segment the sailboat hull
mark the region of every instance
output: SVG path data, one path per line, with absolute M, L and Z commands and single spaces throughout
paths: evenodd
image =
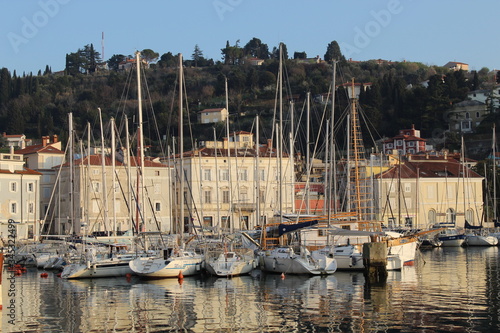
M 470 235 L 466 235 L 464 245 L 469 246 L 495 246 L 498 244 L 498 240 L 496 237 L 490 236 Z
M 167 259 L 161 258 L 138 258 L 130 262 L 130 269 L 137 275 L 147 278 L 167 278 L 178 277 L 180 273 L 183 276 L 192 276 L 200 273 L 203 260 L 202 255 L 195 255 L 191 257 L 171 257 Z
M 61 274 L 62 278 L 72 279 L 89 278 L 112 277 L 116 277 L 125 276 L 128 274 L 133 274 L 133 272 L 129 266 L 129 261 L 124 260 L 108 259 L 110 260 L 105 260 L 94 263 L 82 264 L 71 264 L 66 266 Z
M 325 256 L 313 258 L 309 255 L 299 255 L 295 254 L 288 248 L 274 248 L 276 249 L 264 251 L 259 254 L 259 258 L 261 269 L 268 272 L 291 274 L 318 275 L 326 275 L 333 274 L 337 269 L 337 262 L 333 256 Z

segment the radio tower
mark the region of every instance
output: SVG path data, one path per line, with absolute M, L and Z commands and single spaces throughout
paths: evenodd
M 102 38 L 101 43 L 102 49 L 101 58 L 104 63 L 104 58 L 105 60 L 104 55 L 104 32 L 102 32 Z

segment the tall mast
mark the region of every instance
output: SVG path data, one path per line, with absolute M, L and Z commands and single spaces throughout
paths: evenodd
M 335 119 L 335 104 L 336 82 L 336 65 L 337 63 L 335 59 L 333 62 L 332 93 L 332 103 L 330 122 L 330 136 L 329 140 L 330 152 L 330 164 L 328 178 L 328 190 L 327 194 L 328 196 L 327 207 L 328 223 L 330 224 L 331 215 L 332 211 L 332 202 L 333 204 L 333 211 L 335 214 L 337 209 L 336 204 L 336 183 L 334 178 L 336 174 L 335 159 L 335 137 L 334 133 Z
M 278 171 L 279 175 L 278 179 L 279 197 L 279 207 L 280 221 L 282 220 L 283 212 L 283 194 L 282 181 L 283 183 L 282 174 L 282 145 L 283 137 L 282 139 L 283 123 L 283 104 L 282 106 L 283 98 L 283 54 L 282 43 L 280 43 L 279 54 L 280 59 L 279 60 L 279 128 L 276 135 L 278 140 L 277 145 L 277 149 L 279 150 L 278 159 Z
M 104 230 L 106 230 L 109 237 L 108 220 L 108 215 L 107 192 L 106 174 L 105 159 L 105 154 L 104 133 L 103 126 L 101 109 L 99 107 L 98 110 L 100 122 L 101 146 L 101 158 L 102 180 L 103 184 L 102 189 L 103 211 L 103 222 Z
M 257 219 L 256 221 L 256 225 L 260 225 L 260 199 L 261 201 L 260 194 L 260 156 L 259 137 L 260 133 L 259 128 L 259 117 L 257 114 L 256 119 L 256 140 L 255 145 L 256 157 L 255 161 L 256 165 L 255 172 L 256 176 L 255 177 L 255 186 L 256 196 L 255 194 L 256 202 L 256 215 Z
M 306 172 L 307 176 L 306 183 L 306 213 L 310 215 L 310 175 L 311 171 L 310 150 L 310 92 L 307 92 L 307 101 L 306 124 Z
M 110 121 L 111 125 L 111 146 L 112 178 L 111 176 L 112 182 L 112 200 L 113 228 L 113 233 L 116 237 L 117 232 L 116 217 L 116 183 L 117 183 L 115 178 L 116 168 L 115 156 L 116 152 L 115 123 L 115 119 L 113 118 L 112 117 Z
M 70 137 L 69 142 L 70 146 L 69 159 L 70 172 L 69 176 L 70 182 L 69 181 L 70 187 L 70 209 L 71 229 L 76 232 L 75 228 L 75 224 L 74 217 L 75 219 L 74 198 L 74 143 L 73 122 L 72 113 L 69 113 L 69 117 L 68 121 L 69 125 L 69 131 Z M 80 230 L 77 231 L 80 233 Z
M 142 100 L 141 75 L 140 57 L 141 53 L 137 50 L 136 55 L 137 78 L 138 110 L 138 144 L 139 166 L 137 167 L 138 177 L 137 192 L 136 196 L 137 204 L 136 219 L 136 223 L 137 231 L 140 232 L 139 225 L 139 211 L 141 203 L 145 208 L 145 200 L 143 187 L 144 185 L 144 154 L 143 131 L 143 123 Z M 142 216 L 145 221 L 145 209 L 142 209 Z
M 493 150 L 492 148 L 493 155 L 493 159 L 492 157 L 493 163 L 493 214 L 493 218 L 494 222 L 497 222 L 497 206 L 496 185 L 496 135 L 496 127 L 494 123 L 493 125 Z
M 179 136 L 179 166 L 180 170 L 179 189 L 179 207 L 180 205 L 179 214 L 179 222 L 180 230 L 181 237 L 184 231 L 184 160 L 183 155 L 184 151 L 183 144 L 184 146 L 183 133 L 183 74 L 183 58 L 181 53 L 179 53 L 179 95 L 178 106 L 179 130 L 178 128 Z

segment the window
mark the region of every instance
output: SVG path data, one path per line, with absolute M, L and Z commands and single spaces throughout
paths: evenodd
M 44 188 L 43 189 L 43 198 L 49 198 L 51 194 L 51 189 L 46 187 Z
M 432 210 L 429 210 L 428 215 L 428 223 L 431 224 L 435 224 L 436 222 L 436 211 L 434 209 L 430 209 Z
M 204 180 L 207 181 L 211 181 L 211 169 L 205 169 L 203 170 Z
M 243 230 L 249 230 L 249 217 L 247 216 L 241 216 L 240 219 L 240 228 Z
M 33 214 L 34 212 L 34 204 L 33 202 L 29 202 L 27 206 L 27 213 L 29 214 Z
M 409 147 L 413 147 L 414 146 L 414 142 L 413 141 L 409 141 L 408 143 L 407 141 L 407 146 Z
M 404 191 L 408 193 L 409 192 L 411 192 L 411 184 L 409 183 L 404 183 Z
M 15 202 L 11 202 L 10 205 L 10 213 L 12 214 L 16 214 L 17 212 L 17 203 Z
M 248 200 L 248 194 L 247 189 L 243 188 L 241 189 L 240 190 L 240 202 L 247 202 Z
M 220 180 L 223 181 L 229 181 L 229 170 L 227 169 L 221 169 L 220 172 Z
M 213 225 L 213 220 L 212 216 L 204 216 L 203 219 L 203 226 L 206 227 L 212 227 Z
M 468 112 L 465 113 L 465 118 L 468 119 L 470 119 L 470 113 Z
M 260 195 L 259 201 L 260 199 L 260 203 L 265 203 L 265 192 L 264 190 L 260 190 L 260 194 L 259 197 Z
M 265 181 L 265 169 L 261 169 L 259 170 L 260 176 L 260 181 Z
M 92 172 L 93 175 L 99 175 L 100 172 L 99 169 L 93 169 Z
M 211 202 L 211 190 L 205 190 L 204 193 L 204 201 L 206 204 L 210 204 Z
M 388 149 L 393 148 L 393 144 L 391 143 L 387 143 L 387 148 L 390 148 Z
M 93 181 L 92 184 L 92 186 L 93 192 L 98 193 L 100 193 L 100 182 Z
M 238 177 L 239 179 L 237 180 L 243 181 L 247 181 L 248 179 L 248 173 L 246 169 L 240 169 L 238 173 L 239 177 Z
M 161 210 L 161 203 L 159 202 L 155 202 L 155 212 L 160 212 Z
M 27 192 L 32 193 L 34 192 L 34 184 L 33 182 L 29 182 L 28 184 L 27 182 Z
M 221 227 L 224 231 L 224 229 L 229 229 L 230 227 L 230 217 L 228 216 L 224 216 L 222 217 L 221 218 Z
M 158 170 L 155 171 L 155 176 L 160 176 L 160 171 Z
M 17 182 L 10 182 L 10 191 L 13 192 L 17 192 Z
M 225 203 L 229 203 L 230 201 L 230 199 L 229 190 L 223 190 L 222 193 L 222 202 Z
M 401 140 L 397 140 L 397 144 L 396 142 L 397 146 L 401 146 L 403 143 L 403 141 Z
M 448 208 L 446 212 L 446 223 L 448 223 L 455 224 L 456 220 L 456 215 L 455 211 L 451 208 Z

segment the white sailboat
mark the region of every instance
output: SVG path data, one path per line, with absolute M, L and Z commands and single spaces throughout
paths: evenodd
M 176 246 L 162 250 L 162 256 L 146 258 L 137 258 L 129 262 L 130 269 L 137 275 L 148 278 L 166 278 L 199 274 L 201 270 L 202 263 L 204 259 L 204 255 L 184 249 L 185 244 L 181 238 L 182 249 Z M 179 222 L 181 225 L 184 221 L 184 200 L 183 196 L 184 192 L 183 157 L 183 127 L 182 123 L 183 111 L 183 99 L 182 94 L 183 88 L 183 61 L 182 54 L 179 54 L 179 148 L 179 165 L 180 174 L 179 179 L 180 183 L 179 196 L 180 207 L 179 212 Z M 182 238 L 183 227 L 180 225 L 179 231 Z

